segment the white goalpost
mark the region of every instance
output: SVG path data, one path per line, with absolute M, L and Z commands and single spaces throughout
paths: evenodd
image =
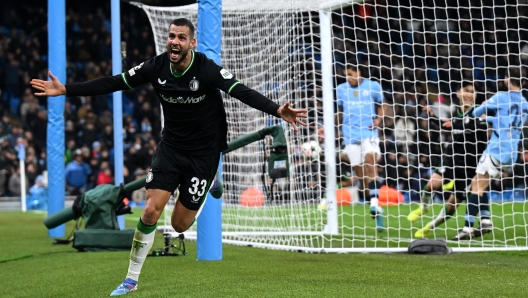
M 295 108 L 309 108 L 308 126 L 295 133 L 290 125 L 254 109 L 229 96 L 224 96 L 228 125 L 228 140 L 231 141 L 269 126 L 280 125 L 284 128 L 289 154 L 289 176 L 272 179 L 268 173 L 268 161 L 273 139 L 269 137 L 223 155 L 223 179 L 225 187 L 222 215 L 223 243 L 267 248 L 312 252 L 405 252 L 417 230 L 438 215 L 444 203 L 444 191 L 436 192 L 432 212 L 415 222 L 408 222 L 407 216 L 417 205 L 421 188 L 438 163 L 446 147 L 452 140 L 449 133 L 431 130 L 424 122 L 421 106 L 431 105 L 437 114 L 445 116 L 456 111 L 456 92 L 464 77 L 471 76 L 479 85 L 478 103 L 488 98 L 503 87 L 497 82 L 504 76 L 503 63 L 520 63 L 528 47 L 520 43 L 528 32 L 522 28 L 528 7 L 524 4 L 513 5 L 506 1 L 502 4 L 471 6 L 448 0 L 442 5 L 404 6 L 392 1 L 238 0 L 223 0 L 222 66 L 233 73 L 242 82 L 280 104 L 291 102 Z M 336 86 L 345 82 L 344 69 L 351 56 L 358 59 L 369 78 L 381 84 L 387 108 L 380 134 L 382 153 L 378 167 L 380 175 L 397 194 L 396 203 L 390 198 L 382 207 L 385 213 L 385 232 L 378 232 L 369 212 L 369 205 L 357 202 L 358 182 L 342 190 L 338 181 L 344 175 L 354 180 L 354 174 L 347 163 L 336 157 L 344 147 L 340 124 L 335 122 Z M 526 204 L 524 200 L 524 189 L 503 180 L 492 181 L 491 212 L 494 230 L 480 238 L 466 241 L 450 241 L 464 223 L 465 204 L 461 204 L 454 217 L 431 232 L 428 238 L 445 238 L 454 251 L 526 250 L 527 245 Z M 164 53 L 168 24 L 176 17 L 187 17 L 196 24 L 198 4 L 176 7 L 154 7 L 135 3 L 147 13 L 153 29 L 157 53 Z M 303 144 L 317 141 L 324 151 L 324 159 L 311 159 L 303 150 Z M 170 220 L 173 200 L 165 209 L 164 227 L 171 233 Z M 196 231 L 192 228 L 185 233 L 186 238 L 195 238 Z M 489 21 L 494 24 L 491 32 Z

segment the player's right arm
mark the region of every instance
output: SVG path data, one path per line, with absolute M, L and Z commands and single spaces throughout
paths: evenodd
M 434 113 L 431 107 L 432 106 L 427 106 L 423 108 L 423 111 L 426 112 L 427 116 L 427 119 L 429 124 L 429 128 L 435 130 L 439 130 L 441 129 L 440 124 L 440 120 Z
M 484 101 L 480 106 L 475 108 L 473 112 L 473 116 L 475 117 L 479 117 L 483 115 L 484 114 L 486 114 L 486 119 L 489 123 L 493 121 L 492 116 L 489 115 L 489 111 L 490 112 L 494 113 L 498 108 L 499 100 L 499 95 L 497 94 L 493 96 L 488 100 Z
M 210 73 L 210 77 L 208 78 L 215 87 L 223 91 L 229 95 L 256 109 L 277 117 L 281 118 L 292 125 L 295 131 L 299 131 L 296 124 L 306 126 L 306 124 L 297 118 L 306 118 L 307 109 L 294 109 L 290 107 L 290 103 L 288 102 L 281 106 L 266 97 L 258 92 L 246 86 L 236 79 L 233 74 L 228 71 L 211 60 L 209 60 L 205 67 L 205 71 Z
M 52 81 L 46 81 L 37 79 L 33 79 L 30 83 L 32 87 L 41 91 L 34 94 L 37 96 L 58 96 L 62 95 L 73 96 L 88 96 L 108 94 L 117 91 L 130 89 L 147 82 L 149 82 L 149 77 L 153 64 L 153 59 L 150 60 L 139 65 L 122 74 L 100 78 L 84 82 L 69 84 L 62 84 L 50 71 L 48 74 Z
M 337 99 L 337 110 L 336 112 L 334 122 L 335 120 L 336 125 L 341 125 L 343 122 L 343 113 L 344 107 L 343 109 L 344 103 L 344 92 L 340 86 L 342 86 L 340 85 L 338 86 L 337 87 L 336 93 Z

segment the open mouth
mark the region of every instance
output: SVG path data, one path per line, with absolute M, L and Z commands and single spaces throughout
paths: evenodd
M 176 48 L 172 48 L 170 52 L 170 56 L 171 60 L 175 60 L 179 58 L 181 54 L 181 50 Z

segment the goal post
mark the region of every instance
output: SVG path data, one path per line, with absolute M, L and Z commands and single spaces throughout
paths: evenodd
M 222 243 L 308 252 L 403 252 L 415 238 L 415 232 L 441 213 L 450 189 L 441 189 L 435 193 L 431 211 L 415 222 L 408 222 L 407 215 L 418 206 L 421 190 L 453 140 L 453 133 L 430 127 L 421 109 L 429 104 L 441 119 L 457 112 L 458 100 L 456 93 L 464 78 L 470 76 L 477 85 L 477 105 L 505 87 L 499 81 L 505 76 L 505 65 L 516 65 L 528 57 L 528 47 L 521 42 L 528 32 L 522 20 L 528 13 L 527 4 L 493 3 L 479 6 L 455 1 L 435 2 L 427 6 L 413 6 L 391 1 L 343 1 L 287 0 L 278 2 L 269 0 L 223 0 L 222 5 L 222 66 L 231 71 L 242 82 L 280 104 L 291 102 L 294 108 L 307 108 L 309 112 L 308 125 L 296 133 L 287 123 L 255 110 L 228 96 L 224 97 L 228 126 L 228 141 L 234 140 L 263 128 L 278 125 L 284 129 L 288 149 L 289 176 L 273 179 L 268 173 L 271 138 L 265 138 L 224 155 L 222 168 L 225 190 L 222 200 Z M 361 185 L 345 160 L 338 158 L 344 147 L 342 123 L 335 123 L 336 88 L 347 81 L 344 73 L 351 56 L 358 60 L 364 77 L 380 84 L 385 100 L 382 128 L 379 132 L 381 155 L 377 172 L 388 186 L 380 200 L 384 214 L 385 232 L 378 232 L 369 212 L 369 205 L 352 193 L 360 193 Z M 478 239 L 459 241 L 451 240 L 463 226 L 466 203 L 462 203 L 451 219 L 430 232 L 428 238 L 445 238 L 454 251 L 493 251 L 526 250 L 528 246 L 524 189 L 507 179 L 494 180 L 490 191 L 493 231 Z M 156 7 L 141 5 L 152 25 L 158 55 L 164 51 L 168 23 L 176 17 L 185 17 L 196 23 L 198 4 L 177 7 Z M 317 141 L 324 152 L 322 159 L 312 159 L 303 152 L 303 144 Z M 170 231 L 170 203 L 165 211 L 165 224 Z M 506 175 L 521 177 L 528 175 L 518 169 Z M 197 236 L 193 227 L 184 235 L 189 239 Z M 340 188 L 347 175 L 353 185 Z M 453 144 L 458 151 L 464 144 Z
M 222 260 L 222 202 L 213 198 L 211 194 L 207 192 L 206 199 L 197 216 L 197 260 Z M 219 64 L 221 57 L 222 11 L 222 0 L 200 0 L 198 6 L 198 10 L 197 39 L 202 41 L 197 46 L 199 51 L 205 54 L 209 58 Z M 222 169 L 222 161 L 220 156 L 218 170 L 221 176 L 223 172 Z

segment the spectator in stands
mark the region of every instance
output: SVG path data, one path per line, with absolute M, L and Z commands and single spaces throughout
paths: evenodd
M 100 142 L 98 141 L 96 141 L 92 143 L 92 150 L 91 155 L 92 159 L 96 159 L 96 160 L 100 159 L 101 155 L 102 147 Z
M 16 147 L 17 143 L 17 140 L 22 137 L 23 137 L 22 130 L 18 125 L 15 125 L 11 127 L 11 133 L 7 135 L 7 139 L 9 140 L 9 145 L 12 147 Z
M 29 194 L 34 195 L 39 195 L 43 193 L 46 189 L 46 188 L 44 185 L 44 180 L 42 175 L 40 175 L 36 177 L 34 185 L 30 187 L 29 192 Z
M 112 170 L 110 168 L 109 163 L 105 161 L 101 163 L 100 169 L 96 179 L 95 186 L 105 184 L 112 184 L 113 178 Z
M 45 110 L 39 110 L 37 114 L 37 118 L 33 121 L 33 126 L 31 127 L 31 131 L 32 131 L 34 135 L 35 141 L 38 145 L 42 147 L 46 147 L 47 133 L 47 111 Z
M 66 165 L 66 181 L 67 191 L 69 195 L 78 195 L 83 194 L 86 190 L 88 180 L 89 176 L 92 172 L 89 166 L 83 161 L 83 157 L 81 149 L 77 149 L 74 154 L 74 160 Z
M 27 163 L 26 165 L 26 169 L 25 174 L 28 181 L 35 181 L 36 177 L 38 177 L 37 167 L 32 163 Z
M 10 176 L 8 184 L 8 190 L 11 196 L 15 196 L 17 197 L 21 195 L 21 182 L 22 180 L 20 172 L 20 167 L 18 166 L 17 165 L 16 172 Z M 26 192 L 28 191 L 29 187 L 29 182 L 26 176 L 25 178 L 25 188 Z

